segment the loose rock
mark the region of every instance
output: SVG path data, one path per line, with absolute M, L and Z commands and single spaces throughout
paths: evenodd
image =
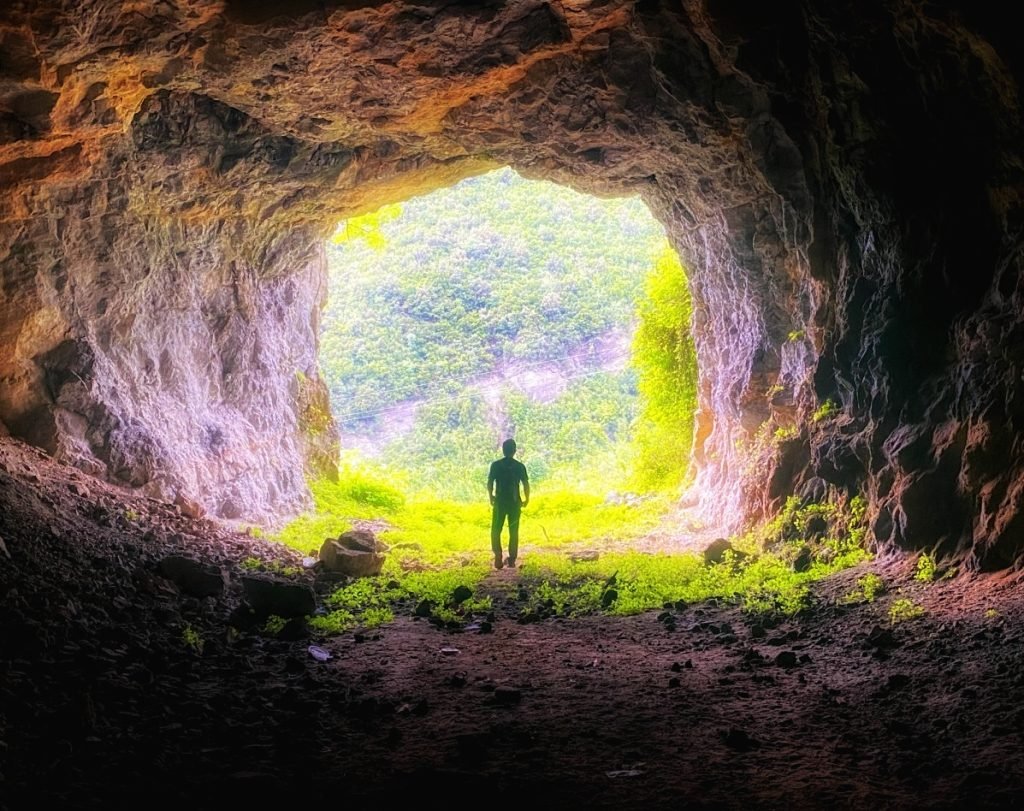
M 172 555 L 162 560 L 157 567 L 163 576 L 175 583 L 183 593 L 200 598 L 211 596 L 221 596 L 225 587 L 225 574 L 220 568 L 211 564 L 207 564 L 179 555 Z
M 315 609 L 315 598 L 312 590 L 309 586 L 254 577 L 246 577 L 242 579 L 245 598 L 259 618 L 274 615 L 288 619 L 312 614 Z
M 326 539 L 320 549 L 319 556 L 327 570 L 353 577 L 375 576 L 379 574 L 385 560 L 384 552 L 387 548 L 378 542 L 373 532 L 364 529 L 347 531 L 335 539 Z
M 720 563 L 724 560 L 726 552 L 734 550 L 729 540 L 722 537 L 711 542 L 705 549 L 703 553 L 704 560 L 707 565 Z

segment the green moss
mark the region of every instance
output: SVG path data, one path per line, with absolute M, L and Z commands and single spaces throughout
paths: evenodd
M 811 417 L 813 423 L 817 423 L 831 419 L 838 414 L 838 407 L 831 399 L 827 399 L 814 411 Z
M 914 576 L 916 580 L 923 582 L 932 582 L 936 579 L 937 573 L 937 569 L 935 560 L 927 554 L 922 554 L 918 559 Z
M 919 618 L 925 614 L 925 609 L 920 605 L 907 598 L 902 598 L 894 600 L 889 609 L 889 617 L 891 625 Z
M 200 633 L 187 623 L 183 628 L 182 633 L 182 642 L 197 654 L 202 654 L 204 646 L 204 641 Z
M 847 603 L 874 602 L 876 598 L 886 590 L 885 584 L 882 578 L 874 573 L 868 573 L 858 579 L 856 588 L 844 596 L 841 602 Z

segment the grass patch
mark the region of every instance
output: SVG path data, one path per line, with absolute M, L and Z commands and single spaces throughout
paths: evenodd
M 374 479 L 365 472 L 359 472 L 353 484 L 351 471 L 343 471 L 339 481 L 320 480 L 310 483 L 315 502 L 315 511 L 300 517 L 284 528 L 276 539 L 306 554 L 318 549 L 325 538 L 337 536 L 361 520 L 383 520 L 391 527 L 380 537 L 391 546 L 414 548 L 424 559 L 436 564 L 458 553 L 488 552 L 491 514 L 482 483 L 480 503 L 466 503 L 425 498 L 407 499 L 388 484 Z M 667 494 L 646 496 L 633 503 L 609 503 L 598 496 L 565 490 L 537 494 L 524 511 L 520 531 L 520 546 L 554 547 L 606 539 L 627 540 L 643 536 L 656 526 L 671 500 Z
M 847 504 L 802 504 L 794 497 L 772 521 L 732 541 L 735 548 L 721 564 L 708 565 L 697 555 L 605 551 L 595 560 L 570 560 L 566 548 L 642 537 L 657 525 L 670 500 L 666 495 L 608 502 L 596 496 L 564 490 L 537 495 L 523 514 L 519 545 L 529 549 L 519 570 L 519 602 L 524 615 L 576 617 L 597 612 L 624 615 L 715 598 L 730 600 L 752 614 L 792 615 L 808 605 L 811 582 L 869 558 L 863 547 L 865 503 L 856 497 Z M 401 614 L 419 613 L 444 626 L 482 619 L 494 610 L 488 597 L 477 594 L 480 583 L 491 571 L 489 535 L 490 507 L 484 502 L 469 504 L 422 498 L 406 499 L 393 485 L 362 470 L 354 479 L 345 472 L 339 482 L 320 481 L 312 484 L 317 510 L 287 526 L 278 539 L 306 553 L 364 519 L 386 522 L 381 538 L 392 547 L 380 576 L 356 580 L 336 590 L 327 601 L 328 612 L 311 620 L 312 629 L 326 634 L 379 626 Z M 857 599 L 873 601 L 885 586 L 875 574 L 858 580 Z M 455 590 L 462 585 L 473 595 L 456 601 Z
M 856 588 L 847 594 L 842 598 L 841 602 L 848 604 L 853 603 L 872 603 L 881 594 L 885 592 L 886 588 L 884 581 L 881 577 L 873 573 L 869 573 L 858 578 Z

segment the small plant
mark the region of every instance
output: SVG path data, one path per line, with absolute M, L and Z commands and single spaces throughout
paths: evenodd
M 884 592 L 886 588 L 883 579 L 878 575 L 874 573 L 869 573 L 857 579 L 857 587 L 842 598 L 841 602 L 845 603 L 874 602 L 877 597 Z
M 802 340 L 805 336 L 805 331 L 801 329 L 802 330 L 795 330 L 788 333 L 787 340 L 789 342 L 794 342 Z
M 182 631 L 182 640 L 184 644 L 198 654 L 202 654 L 204 645 L 204 641 L 201 635 L 190 624 L 186 624 Z
M 916 566 L 915 579 L 922 582 L 932 582 L 936 579 L 937 571 L 935 560 L 927 554 L 922 554 L 919 558 Z
M 128 508 L 124 513 L 124 517 L 127 521 L 132 522 L 137 521 L 140 516 L 138 512 L 133 509 Z
M 799 433 L 798 429 L 794 426 L 787 427 L 777 427 L 773 435 L 776 442 L 781 442 L 796 438 Z
M 988 619 L 996 619 L 1001 616 L 999 611 L 993 608 L 988 608 L 985 613 L 985 617 Z
M 920 605 L 907 598 L 901 598 L 894 601 L 889 608 L 889 613 L 890 623 L 894 625 L 898 623 L 915 619 L 922 617 L 925 613 L 925 609 Z
M 249 571 L 264 571 L 286 577 L 293 577 L 301 572 L 301 568 L 297 566 L 288 566 L 278 561 L 273 561 L 265 562 L 253 556 L 249 556 L 240 563 L 242 568 Z
M 838 412 L 838 408 L 832 399 L 827 399 L 814 411 L 811 418 L 812 422 L 816 423 L 833 418 Z
M 263 629 L 266 634 L 276 636 L 285 626 L 287 622 L 284 618 L 276 615 L 271 615 L 266 621 Z

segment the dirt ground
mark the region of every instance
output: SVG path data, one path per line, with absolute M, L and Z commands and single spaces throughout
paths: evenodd
M 107 808 L 122 804 L 205 808 L 333 805 L 345 809 L 407 806 L 649 809 L 674 808 L 1003 808 L 1024 802 L 1024 630 L 1020 586 L 1012 576 L 963 577 L 927 585 L 912 580 L 907 562 L 879 560 L 819 584 L 810 611 L 768 628 L 730 606 L 709 602 L 672 611 L 674 624 L 654 612 L 628 618 L 596 617 L 518 624 L 516 571 L 496 572 L 484 583 L 499 610 L 492 633 L 442 631 L 422 619 L 404 618 L 373 632 L 287 641 L 231 628 L 228 618 L 241 600 L 242 561 L 250 557 L 295 563 L 294 553 L 92 480 L 10 440 L 1 439 L 0 452 L 0 808 Z M 159 561 L 178 553 L 223 567 L 228 584 L 220 596 L 188 597 L 160 573 Z M 869 568 L 884 576 L 891 590 L 872 604 L 842 605 L 837 600 Z M 925 607 L 924 617 L 890 625 L 888 606 L 906 596 Z M 201 654 L 183 640 L 186 626 L 204 641 Z M 307 649 L 317 643 L 332 655 L 321 663 Z M 322 596 L 332 587 L 303 574 Z

